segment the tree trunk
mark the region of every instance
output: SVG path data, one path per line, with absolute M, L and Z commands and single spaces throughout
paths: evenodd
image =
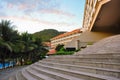
M 3 68 L 5 68 L 5 59 L 3 54 L 1 57 Z

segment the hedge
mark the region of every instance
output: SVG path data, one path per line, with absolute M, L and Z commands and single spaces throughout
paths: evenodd
M 68 51 L 70 52 L 66 51 L 59 51 L 55 54 L 58 55 L 70 55 L 74 54 L 74 51 Z

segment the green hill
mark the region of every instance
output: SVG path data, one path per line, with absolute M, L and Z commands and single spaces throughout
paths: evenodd
M 44 30 L 43 30 L 39 32 L 34 33 L 33 35 L 36 37 L 40 37 L 41 38 L 43 42 L 48 41 L 50 41 L 50 39 L 60 34 L 66 33 L 62 31 L 63 32 L 60 32 L 54 29 L 46 29 Z

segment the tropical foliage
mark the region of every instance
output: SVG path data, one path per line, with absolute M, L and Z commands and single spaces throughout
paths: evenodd
M 55 49 L 56 51 L 60 51 L 61 49 L 61 47 L 62 49 L 64 45 L 62 44 L 58 44 Z
M 55 55 L 70 55 L 74 54 L 75 51 L 70 51 L 66 49 L 65 49 L 63 44 L 58 44 L 56 48 L 56 52 L 57 51 Z
M 23 61 L 24 59 L 24 64 L 29 64 L 39 60 L 40 59 L 44 58 L 45 54 L 46 56 L 47 50 L 42 46 L 41 42 L 42 43 L 40 38 L 34 38 L 34 36 L 30 34 L 26 33 L 28 32 L 23 33 L 20 35 L 17 30 L 14 30 L 14 26 L 12 26 L 10 21 L 4 20 L 3 19 L 0 23 L 0 61 L 3 65 L 5 68 L 5 61 L 8 60 L 13 60 L 17 62 L 19 61 L 21 65 L 23 65 Z

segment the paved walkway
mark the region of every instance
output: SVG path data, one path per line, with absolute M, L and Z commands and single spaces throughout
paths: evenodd
M 25 67 L 27 66 L 17 66 L 13 68 L 9 68 L 1 70 L 0 71 L 0 80 L 5 80 L 10 76 L 14 74 L 16 74 L 16 72 L 24 68 Z

